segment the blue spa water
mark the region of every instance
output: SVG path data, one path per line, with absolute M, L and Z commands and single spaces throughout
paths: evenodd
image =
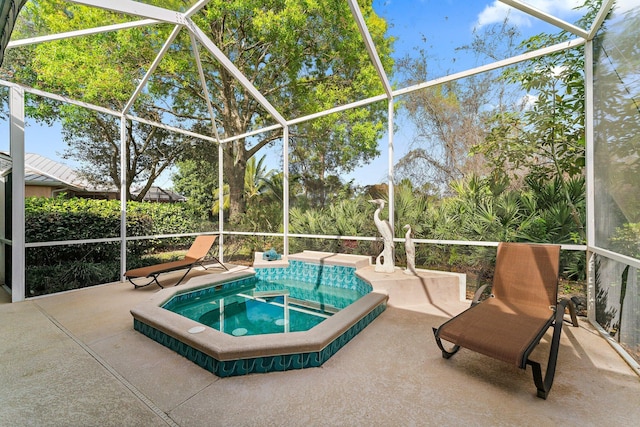
M 336 312 L 352 303 L 371 290 L 370 285 L 356 277 L 354 268 L 333 266 L 326 266 L 292 261 L 289 268 L 277 268 L 257 269 L 256 277 L 249 277 L 183 294 L 177 295 L 167 302 L 163 307 L 178 314 L 231 335 L 238 336 L 293 332 L 309 330 Z

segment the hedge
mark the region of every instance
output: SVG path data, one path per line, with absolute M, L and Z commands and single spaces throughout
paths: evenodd
M 27 248 L 25 255 L 27 280 L 27 287 L 30 295 L 38 295 L 118 280 L 120 261 L 120 242 L 81 244 Z M 53 241 L 111 238 L 120 236 L 120 202 L 116 200 L 97 200 L 77 198 L 68 199 L 62 196 L 55 198 L 32 197 L 25 200 L 25 238 L 27 243 Z M 128 236 L 136 236 L 187 233 L 212 229 L 212 224 L 206 223 L 195 217 L 181 204 L 166 204 L 143 202 L 128 202 L 126 228 Z M 127 259 L 130 266 L 141 266 L 143 256 L 180 245 L 185 239 L 132 240 L 127 246 Z

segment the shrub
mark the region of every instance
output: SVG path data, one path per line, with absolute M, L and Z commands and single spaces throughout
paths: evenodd
M 104 243 L 78 244 L 27 248 L 25 255 L 27 268 L 27 286 L 31 295 L 38 295 L 118 280 L 120 268 L 120 242 L 106 242 Z M 97 200 L 76 198 L 68 199 L 61 197 L 55 198 L 26 198 L 25 203 L 25 238 L 27 243 L 50 241 L 67 241 L 118 237 L 120 233 L 120 202 L 116 200 Z M 186 233 L 204 229 L 201 221 L 189 214 L 182 204 L 165 204 L 141 202 L 128 202 L 126 227 L 128 236 Z M 128 265 L 142 265 L 142 257 L 152 252 L 182 243 L 185 239 L 130 240 L 127 245 Z
M 25 238 L 27 243 L 34 242 L 112 238 L 120 235 L 120 207 L 118 201 L 113 201 L 82 199 L 66 199 L 59 197 L 54 199 L 28 198 L 25 203 Z M 121 256 L 118 242 L 108 243 L 84 244 L 29 248 L 26 252 L 26 265 L 54 265 L 74 260 L 97 263 L 116 260 Z M 127 234 L 150 234 L 153 229 L 152 217 L 139 211 L 127 216 Z M 141 256 L 148 248 L 149 244 L 143 241 L 138 241 L 128 247 L 132 256 Z

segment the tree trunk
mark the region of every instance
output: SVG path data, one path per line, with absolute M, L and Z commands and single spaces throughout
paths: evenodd
M 240 140 L 229 144 L 224 150 L 224 163 L 223 167 L 224 175 L 229 186 L 229 221 L 237 224 L 246 211 L 246 204 L 244 188 L 244 180 L 246 168 L 247 157 L 247 153 L 244 147 L 244 140 Z

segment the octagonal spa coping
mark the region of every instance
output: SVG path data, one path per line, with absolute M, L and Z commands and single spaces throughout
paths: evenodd
M 255 275 L 255 269 L 249 268 L 242 271 L 233 271 L 216 275 L 199 276 L 178 287 L 161 289 L 145 302 L 138 305 L 131 310 L 134 320 L 134 328 L 147 336 L 179 353 L 195 363 L 219 376 L 241 375 L 256 372 L 278 371 L 320 366 L 381 313 L 385 309 L 388 298 L 388 294 L 374 291 L 364 296 L 307 331 L 249 336 L 232 336 L 162 308 L 164 304 L 174 296 L 207 287 L 219 285 Z M 338 265 L 361 268 L 371 265 L 370 257 L 307 251 L 298 254 L 290 255 L 287 260 L 296 260 L 326 265 Z M 288 266 L 288 261 L 262 261 L 258 252 L 254 268 L 275 268 Z

